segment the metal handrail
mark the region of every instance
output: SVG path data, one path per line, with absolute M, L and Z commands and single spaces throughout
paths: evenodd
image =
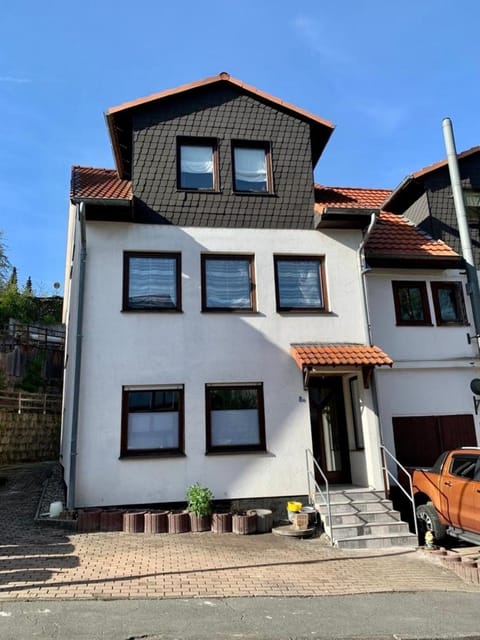
M 384 445 L 379 445 L 382 452 L 382 458 L 383 464 L 382 469 L 385 475 L 386 485 L 386 491 L 389 492 L 390 486 L 389 478 L 393 479 L 393 480 L 411 503 L 413 512 L 413 520 L 415 532 L 418 539 L 418 527 L 415 509 L 415 503 L 413 495 L 413 489 L 412 478 L 410 474 L 407 470 Z M 404 472 L 408 479 L 410 493 L 408 493 L 404 487 L 400 483 L 395 475 L 388 469 L 387 462 L 387 455 L 397 466 L 397 468 Z
M 313 455 L 313 453 L 308 447 L 305 451 L 306 457 L 308 496 L 314 505 L 316 493 L 320 494 L 326 505 L 327 511 L 327 515 L 331 533 L 332 529 L 331 506 L 330 498 L 329 483 L 325 474 L 316 460 Z M 315 474 L 315 468 L 318 470 L 325 484 L 325 493 L 321 488 L 316 479 Z M 334 543 L 332 535 L 330 535 L 331 544 L 333 547 Z M 313 493 L 312 490 L 312 480 L 313 482 Z

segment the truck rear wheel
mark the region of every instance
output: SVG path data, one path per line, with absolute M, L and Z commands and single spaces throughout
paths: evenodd
M 419 531 L 420 542 L 423 543 L 425 534 L 429 529 L 432 533 L 436 541 L 439 541 L 446 536 L 446 526 L 440 523 L 436 510 L 432 503 L 422 504 L 416 507 L 416 514 Z

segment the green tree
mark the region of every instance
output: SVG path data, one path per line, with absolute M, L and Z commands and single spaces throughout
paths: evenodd
M 18 281 L 17 270 L 15 266 L 12 269 L 12 271 L 9 279 L 7 285 L 8 288 L 12 288 L 18 292 Z
M 5 245 L 3 239 L 3 233 L 0 229 L 0 289 L 5 286 L 6 282 L 6 275 L 10 267 L 10 263 L 6 254 L 6 250 Z

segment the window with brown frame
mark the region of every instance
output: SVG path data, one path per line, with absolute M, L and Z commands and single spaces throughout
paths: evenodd
M 202 254 L 201 259 L 202 291 L 202 311 L 255 311 L 254 259 L 253 255 L 209 254 Z
M 431 286 L 434 306 L 437 325 L 466 325 L 466 316 L 462 285 L 460 282 L 431 282 Z
M 121 457 L 136 456 L 167 455 L 183 455 L 184 449 L 184 390 L 183 385 L 173 385 L 148 388 L 123 387 L 122 410 Z
M 431 319 L 427 293 L 426 283 L 419 281 L 392 281 L 396 320 L 396 325 L 414 326 L 431 325 Z
M 244 193 L 273 193 L 273 178 L 270 143 L 265 142 L 232 141 L 233 183 L 233 188 L 235 192 Z
M 282 312 L 296 311 L 309 312 L 321 312 L 326 310 L 326 293 L 324 273 L 324 258 L 319 256 L 278 256 L 274 257 L 276 297 L 277 311 Z
M 218 161 L 218 148 L 216 139 L 204 138 L 193 138 L 182 137 L 177 140 L 177 188 L 183 190 L 206 191 L 219 191 Z
M 207 453 L 217 453 L 262 451 L 266 450 L 263 386 L 262 382 L 249 384 L 206 384 L 206 449 Z
M 181 311 L 181 257 L 178 253 L 130 252 L 124 252 L 123 311 Z

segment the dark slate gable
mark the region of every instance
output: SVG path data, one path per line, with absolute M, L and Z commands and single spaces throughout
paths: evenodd
M 229 85 L 200 88 L 186 96 L 177 96 L 138 108 L 132 114 L 133 142 L 133 186 L 135 219 L 139 221 L 155 221 L 183 226 L 274 228 L 313 228 L 313 174 L 310 129 L 309 124 Z M 177 191 L 176 178 L 176 160 L 177 140 L 179 136 L 213 137 L 218 140 L 220 175 L 220 193 L 191 192 Z M 275 195 L 235 194 L 232 188 L 232 164 L 231 141 L 236 139 L 271 142 Z

